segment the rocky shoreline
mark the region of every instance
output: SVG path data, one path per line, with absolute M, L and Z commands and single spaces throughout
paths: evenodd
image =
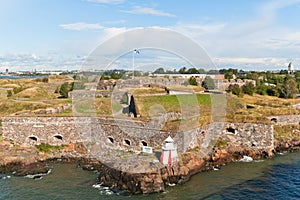
M 199 152 L 195 150 L 186 153 L 180 156 L 176 165 L 172 166 L 162 166 L 155 169 L 150 172 L 144 173 L 133 173 L 122 171 L 112 167 L 102 164 L 101 162 L 89 157 L 83 146 L 79 144 L 72 144 L 58 152 L 52 153 L 51 155 L 40 152 L 34 147 L 11 144 L 13 143 L 6 141 L 0 141 L 0 173 L 5 174 L 11 174 L 15 176 L 22 176 L 40 174 L 47 174 L 49 170 L 49 164 L 56 162 L 61 162 L 74 163 L 86 170 L 96 170 L 99 172 L 98 181 L 101 185 L 129 191 L 133 194 L 161 192 L 166 190 L 169 185 L 182 184 L 189 180 L 191 176 L 202 171 L 212 170 L 214 168 L 219 168 L 224 164 L 241 160 L 244 156 L 248 156 L 254 159 L 254 160 L 273 157 L 276 153 L 296 151 L 300 149 L 300 141 L 295 139 L 286 139 L 282 138 L 274 141 L 274 149 L 261 149 L 247 148 L 239 146 L 231 146 L 221 149 L 215 149 L 212 154 L 208 155 L 200 156 Z

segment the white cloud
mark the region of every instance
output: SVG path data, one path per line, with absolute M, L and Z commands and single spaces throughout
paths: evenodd
M 171 17 L 176 17 L 175 15 L 170 13 L 159 10 L 157 10 L 153 8 L 147 7 L 136 6 L 131 10 L 123 10 L 122 12 L 133 14 L 139 14 L 152 15 L 156 16 Z
M 78 22 L 78 23 L 62 24 L 59 25 L 61 28 L 71 30 L 95 30 L 101 29 L 105 28 L 101 25 L 97 23 L 92 23 Z
M 105 24 L 125 24 L 126 22 L 126 20 L 122 20 L 124 19 L 121 20 L 109 21 L 102 22 Z
M 282 58 L 276 57 L 251 57 L 253 58 L 247 57 L 218 57 L 220 58 L 215 58 L 214 61 L 216 65 L 219 69 L 222 68 L 229 68 L 229 67 L 241 69 L 246 70 L 257 70 L 262 71 L 271 70 L 269 71 L 277 70 L 286 69 L 288 65 L 289 62 L 292 62 L 297 70 L 299 70 L 300 68 L 300 59 L 292 59 L 281 57 Z
M 271 64 L 282 63 L 286 63 L 286 59 L 284 58 L 256 58 L 238 57 L 220 57 L 222 58 L 217 58 L 216 57 L 215 62 L 220 63 L 224 63 L 241 64 L 262 64 L 267 63 Z
M 215 24 L 193 24 L 189 23 L 189 24 L 182 23 L 178 23 L 178 24 L 172 27 L 171 28 L 183 34 L 188 35 L 192 37 L 197 37 L 203 35 L 209 35 L 217 33 L 220 33 L 226 26 L 226 24 L 225 23 Z
M 11 53 L 9 54 L 4 54 L 0 55 L 0 71 L 4 71 L 5 69 L 9 69 L 9 71 L 32 71 L 36 69 L 37 70 L 62 69 L 80 69 L 81 67 L 82 62 L 84 61 L 84 57 L 80 56 L 63 56 L 60 54 L 55 55 L 57 56 L 51 55 L 39 55 L 35 53 Z
M 123 0 L 88 0 L 86 1 L 96 3 L 105 4 L 121 4 L 125 1 Z

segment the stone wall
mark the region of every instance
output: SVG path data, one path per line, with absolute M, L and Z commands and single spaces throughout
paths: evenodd
M 269 117 L 269 120 L 272 122 L 277 125 L 299 125 L 300 123 L 300 115 L 281 115 L 279 116 L 273 116 Z
M 221 123 L 215 123 L 195 129 L 183 132 L 176 133 L 172 133 L 160 130 L 159 123 L 155 121 L 149 122 L 145 122 L 122 119 L 87 117 L 3 117 L 2 122 L 3 139 L 11 140 L 29 145 L 34 145 L 43 143 L 47 143 L 54 145 L 66 144 L 80 142 L 87 144 L 95 143 L 105 145 L 117 149 L 123 150 L 140 151 L 142 145 L 154 147 L 160 149 L 165 139 L 170 135 L 174 140 L 180 153 L 192 148 L 199 147 L 208 150 L 216 143 L 219 137 L 230 145 L 258 148 L 273 147 L 273 125 L 255 124 Z
M 6 139 L 15 141 L 29 145 L 34 145 L 44 143 L 48 143 L 52 145 L 68 144 L 78 142 L 92 143 L 93 142 L 105 143 L 113 145 L 120 149 L 127 150 L 140 150 L 141 145 L 153 146 L 151 147 L 161 146 L 164 140 L 169 135 L 173 136 L 175 135 L 156 128 L 156 123 L 151 123 L 137 122 L 130 120 L 102 118 L 78 117 L 4 117 L 2 122 L 3 138 Z

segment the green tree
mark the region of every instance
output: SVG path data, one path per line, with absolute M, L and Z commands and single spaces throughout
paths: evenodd
M 256 86 L 256 93 L 262 95 L 267 95 L 267 91 L 268 87 L 264 84 L 260 84 Z
M 184 68 L 179 69 L 179 73 L 181 74 L 185 74 L 186 72 L 186 67 L 182 67 Z
M 190 85 L 193 85 L 197 86 L 198 84 L 196 79 L 193 75 L 192 77 L 190 77 L 188 81 Z
M 215 86 L 214 81 L 210 76 L 206 76 L 202 83 L 202 87 L 203 87 L 207 90 L 211 90 L 215 89 Z
M 157 69 L 152 73 L 157 74 L 164 74 L 165 72 L 163 68 L 159 68 Z
M 231 92 L 231 93 L 240 97 L 242 97 L 244 94 L 242 88 L 237 84 L 230 84 L 227 90 L 227 92 Z
M 246 94 L 251 95 L 252 96 L 255 91 L 255 87 L 253 83 L 251 82 L 247 82 L 246 84 L 242 86 L 243 93 Z
M 200 72 L 195 68 L 191 68 L 187 70 L 187 73 L 190 74 L 197 74 Z
M 227 72 L 224 74 L 224 78 L 229 80 L 232 79 L 233 79 L 233 74 L 231 72 Z
M 284 83 L 285 84 L 283 84 L 279 86 L 280 96 L 278 97 L 287 98 L 295 98 L 296 94 L 298 93 L 297 84 L 295 80 L 291 78 L 287 78 Z
M 197 70 L 199 71 L 198 72 L 202 74 L 206 73 L 205 69 L 201 68 Z
M 60 88 L 59 92 L 63 98 L 68 98 L 68 92 L 72 91 L 73 89 L 73 87 L 74 83 L 70 83 L 66 82 L 62 84 Z
M 274 96 L 278 97 L 279 95 L 279 93 L 277 87 L 272 86 L 268 86 L 270 87 L 267 87 L 266 93 L 268 93 L 266 94 L 270 96 Z

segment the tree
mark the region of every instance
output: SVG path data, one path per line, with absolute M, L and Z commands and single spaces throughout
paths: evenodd
M 198 72 L 201 74 L 202 74 L 206 73 L 205 69 L 201 68 L 197 70 L 199 71 Z
M 214 81 L 210 76 L 206 76 L 202 83 L 202 87 L 203 87 L 207 90 L 211 90 L 215 89 L 215 86 Z
M 269 86 L 266 91 L 267 95 L 271 96 L 275 96 L 278 97 L 279 95 L 279 93 L 277 87 L 271 86 Z
M 242 97 L 244 94 L 242 88 L 237 84 L 230 84 L 227 90 L 227 92 L 231 92 L 231 93 L 240 97 Z
M 59 92 L 63 98 L 68 98 L 68 92 L 72 91 L 73 89 L 73 87 L 74 83 L 70 83 L 66 82 L 62 84 L 60 88 Z
M 280 96 L 280 97 L 287 98 L 294 98 L 298 92 L 297 85 L 296 81 L 293 79 L 290 78 L 286 79 L 286 80 L 284 84 L 279 86 Z
M 243 93 L 247 94 L 252 96 L 255 90 L 255 87 L 253 83 L 251 82 L 247 82 L 246 84 L 242 86 Z
M 184 68 L 179 69 L 179 73 L 181 74 L 185 74 L 186 72 L 186 67 L 182 67 Z
M 188 81 L 190 85 L 193 85 L 197 86 L 198 84 L 196 79 L 193 75 L 192 77 L 190 77 Z
M 157 74 L 164 74 L 165 72 L 163 68 L 159 68 L 157 69 L 152 73 Z
M 268 87 L 264 84 L 260 84 L 256 86 L 256 93 L 260 94 L 261 95 L 266 95 L 267 93 L 267 91 Z
M 190 74 L 197 74 L 200 72 L 195 68 L 191 68 L 187 70 L 187 73 Z
M 231 72 L 227 72 L 224 74 L 224 78 L 229 80 L 232 79 L 233 79 L 233 74 Z

